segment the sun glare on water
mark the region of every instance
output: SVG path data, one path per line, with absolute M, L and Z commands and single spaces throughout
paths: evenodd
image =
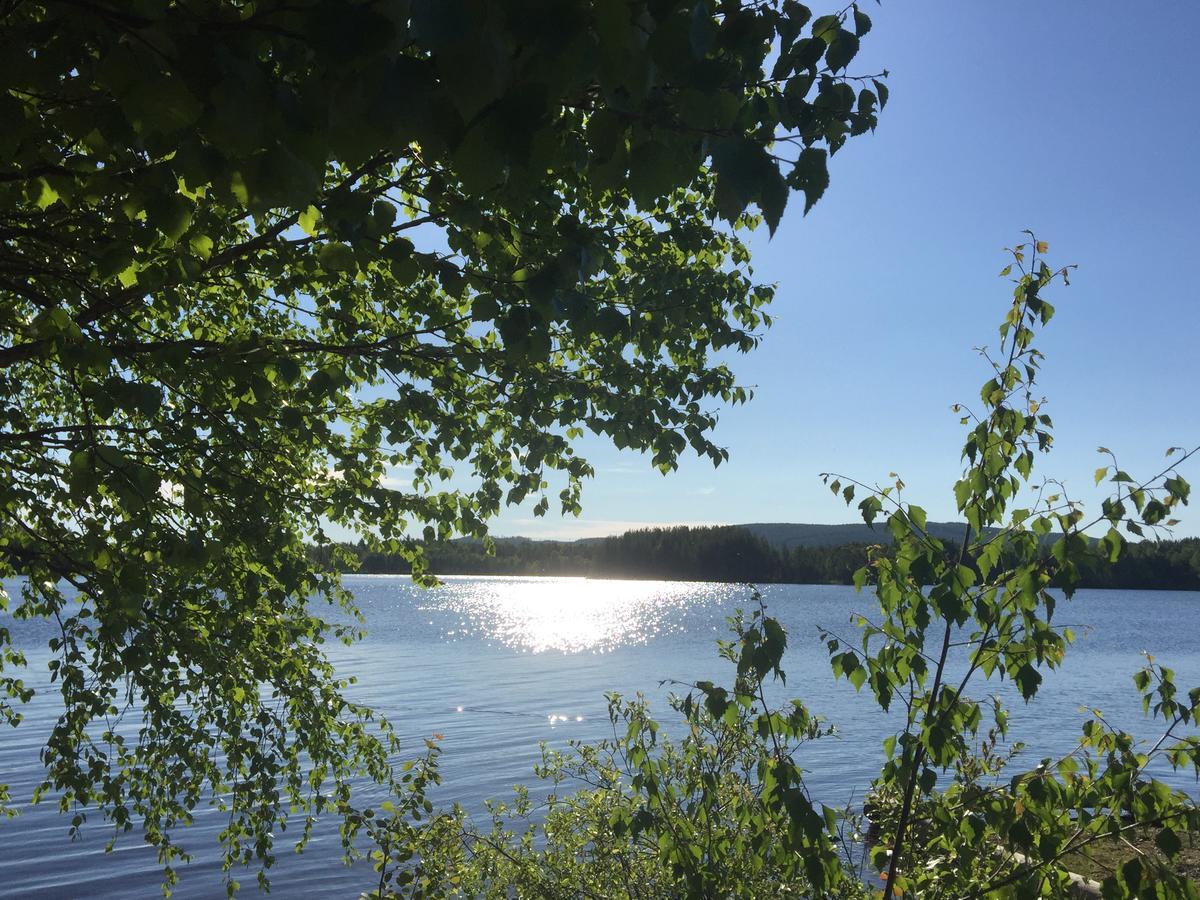
M 557 651 L 566 653 L 607 651 L 623 645 L 642 643 L 673 628 L 683 610 L 699 602 L 712 603 L 714 586 L 678 582 L 593 580 L 578 578 L 515 578 L 456 584 L 442 598 L 448 608 L 460 615 L 467 631 L 474 631 L 513 648 L 534 652 Z

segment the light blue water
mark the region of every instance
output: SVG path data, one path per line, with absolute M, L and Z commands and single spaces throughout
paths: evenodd
M 539 743 L 600 738 L 608 731 L 604 691 L 644 691 L 666 715 L 662 679 L 729 681 L 727 667 L 716 655 L 714 641 L 725 634 L 725 616 L 750 602 L 748 590 L 737 586 L 565 579 L 454 578 L 435 591 L 420 591 L 401 576 L 356 576 L 348 580 L 367 619 L 370 637 L 359 646 L 333 649 L 340 670 L 360 676 L 353 695 L 390 717 L 415 753 L 422 737 L 443 733 L 443 800 L 478 808 L 482 798 L 503 796 L 517 782 L 530 782 Z M 1034 705 L 1012 704 L 1013 737 L 1031 745 L 1021 758 L 1027 764 L 1068 751 L 1077 739 L 1081 705 L 1099 707 L 1111 722 L 1148 737 L 1156 734 L 1143 717 L 1129 677 L 1142 665 L 1143 648 L 1176 669 L 1182 687 L 1200 683 L 1200 592 L 1081 591 L 1057 616 L 1080 633 L 1063 669 L 1049 674 Z M 840 737 L 810 743 L 804 750 L 813 793 L 829 804 L 842 804 L 860 796 L 881 760 L 880 741 L 893 724 L 869 699 L 831 677 L 817 625 L 851 635 L 850 613 L 871 611 L 871 598 L 844 587 L 780 585 L 763 590 L 769 609 L 790 631 L 786 687 L 776 691 L 779 698 L 797 696 L 840 727 Z M 67 821 L 46 803 L 0 824 L 0 897 L 157 897 L 160 878 L 153 851 L 130 833 L 104 854 L 109 833 L 97 820 L 77 842 L 67 840 Z M 369 866 L 342 866 L 336 837 L 326 830 L 299 856 L 281 841 L 272 875 L 272 895 L 286 897 L 354 896 L 374 882 Z M 44 691 L 27 707 L 25 724 L 0 736 L 0 777 L 23 799 L 42 776 L 37 753 L 59 709 L 53 691 Z M 196 860 L 184 868 L 176 897 L 223 897 L 222 877 L 212 848 L 223 820 L 214 813 L 200 814 L 184 840 Z M 7 623 L 30 655 L 29 684 L 45 688 L 47 628 L 41 623 Z M 252 873 L 242 873 L 243 896 L 257 896 Z M 1172 783 L 1195 792 L 1191 778 L 1176 776 Z

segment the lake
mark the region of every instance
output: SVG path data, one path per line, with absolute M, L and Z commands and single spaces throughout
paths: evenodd
M 751 602 L 748 588 L 726 585 L 539 578 L 449 578 L 443 587 L 423 592 L 401 576 L 354 576 L 347 579 L 367 619 L 369 637 L 358 646 L 330 650 L 341 671 L 360 677 L 352 695 L 390 717 L 416 756 L 423 736 L 444 734 L 440 799 L 478 809 L 484 797 L 504 797 L 517 782 L 531 782 L 540 740 L 556 745 L 607 735 L 605 691 L 645 692 L 665 719 L 669 717 L 661 680 L 731 680 L 729 668 L 716 655 L 715 641 L 726 634 L 725 617 Z M 1145 649 L 1176 670 L 1181 688 L 1200 684 L 1200 592 L 1085 591 L 1060 606 L 1056 621 L 1073 626 L 1079 637 L 1062 669 L 1049 674 L 1033 705 L 1011 702 L 1013 739 L 1029 742 L 1018 763 L 1030 767 L 1043 757 L 1061 755 L 1073 746 L 1088 706 L 1099 707 L 1110 722 L 1147 737 L 1158 735 L 1144 718 L 1130 679 Z M 844 681 L 833 682 L 818 625 L 851 635 L 850 614 L 872 612 L 872 597 L 841 586 L 774 585 L 762 589 L 769 610 L 789 631 L 786 687 L 775 686 L 776 698 L 798 697 L 839 727 L 839 736 L 806 745 L 802 757 L 814 795 L 833 806 L 858 801 L 883 757 L 879 742 L 895 723 Z M 68 821 L 47 802 L 0 823 L 1 897 L 45 898 L 158 897 L 160 880 L 154 852 L 130 833 L 105 855 L 109 832 L 94 819 L 77 842 L 67 840 Z M 326 828 L 300 856 L 278 845 L 271 893 L 284 897 L 353 896 L 374 884 L 370 865 L 343 866 L 335 835 Z M 0 741 L 0 776 L 22 800 L 42 776 L 37 752 L 59 709 L 54 692 L 44 691 L 25 709 L 26 721 Z M 222 821 L 214 812 L 200 811 L 184 842 L 196 859 L 183 869 L 175 897 L 223 897 L 220 867 L 212 849 Z M 17 644 L 29 654 L 28 684 L 46 688 L 47 624 L 8 621 Z M 1192 777 L 1167 774 L 1170 783 L 1196 793 Z M 258 896 L 252 873 L 244 873 L 242 896 Z M 1010 688 L 994 685 L 973 695 L 999 692 L 1012 701 Z

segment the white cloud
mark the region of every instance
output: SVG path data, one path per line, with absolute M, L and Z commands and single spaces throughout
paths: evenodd
M 387 466 L 387 471 L 379 480 L 380 486 L 390 490 L 412 490 L 412 480 L 411 475 L 402 475 L 402 473 L 410 473 L 415 469 L 415 465 L 403 464 L 401 465 Z

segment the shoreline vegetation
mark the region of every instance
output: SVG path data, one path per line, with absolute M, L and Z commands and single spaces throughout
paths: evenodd
M 783 524 L 649 528 L 608 537 L 561 541 L 515 537 L 494 539 L 494 553 L 489 554 L 484 541 L 468 539 L 423 544 L 431 574 L 442 575 L 578 576 L 614 579 L 651 579 L 737 583 L 852 584 L 854 572 L 862 566 L 869 553 L 891 555 L 894 551 L 889 531 L 858 525 L 797 525 Z M 1112 564 L 1098 554 L 1080 564 L 1080 587 L 1125 589 L 1200 590 L 1200 537 L 1175 540 L 1147 540 L 1129 544 L 1118 563 Z M 409 574 L 411 565 L 402 555 L 373 552 L 361 544 L 342 545 L 359 563 L 353 571 L 363 574 Z M 930 522 L 930 529 L 961 534 L 962 524 Z M 311 552 L 323 562 L 332 562 L 331 548 L 314 548 Z

